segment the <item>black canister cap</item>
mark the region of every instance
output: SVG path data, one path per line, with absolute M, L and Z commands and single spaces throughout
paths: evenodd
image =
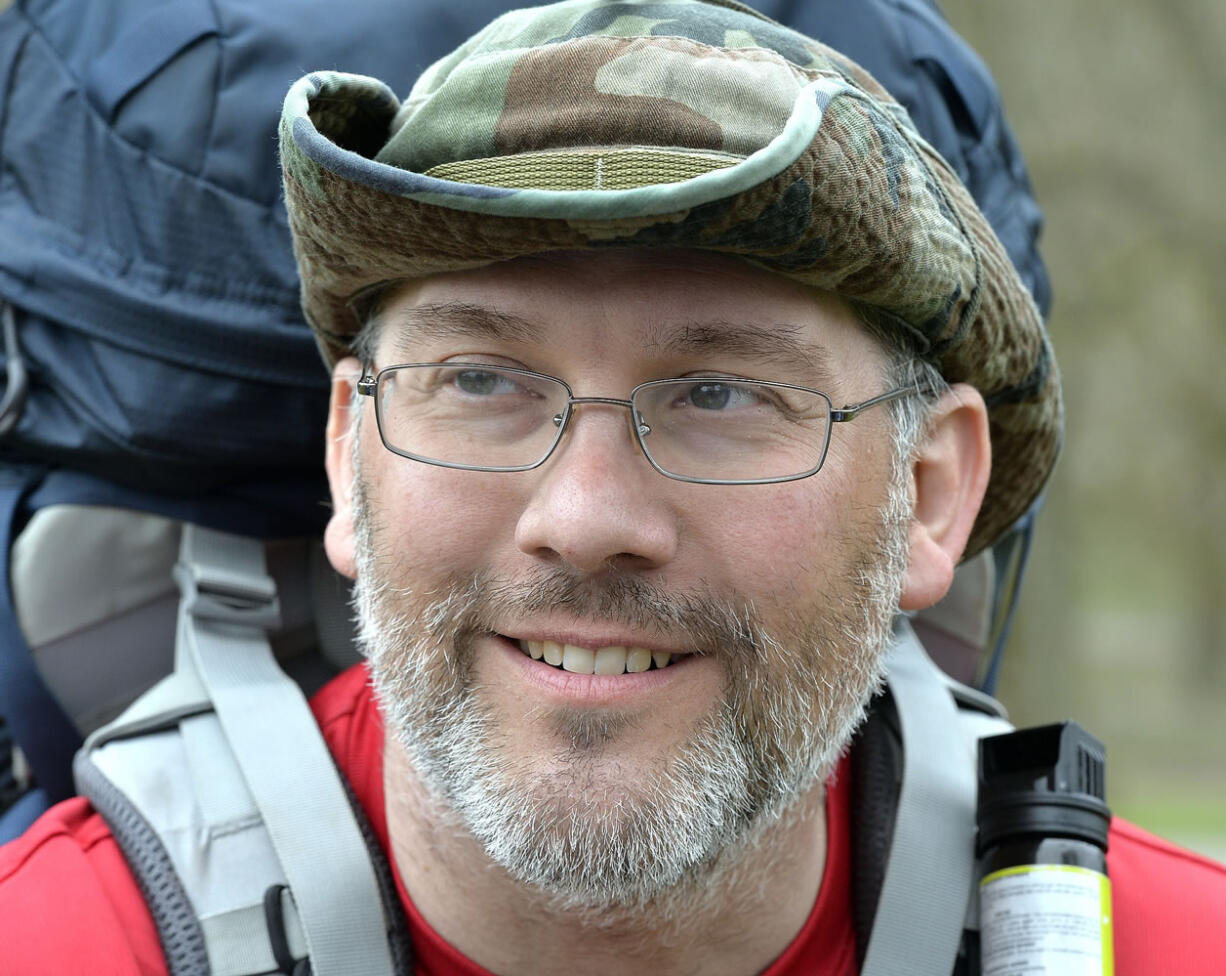
M 1105 850 L 1111 813 L 1105 802 L 1105 746 L 1077 723 L 1070 721 L 983 738 L 979 741 L 978 844 L 979 853 L 1004 840 L 1026 836 L 1061 837 L 1086 840 Z

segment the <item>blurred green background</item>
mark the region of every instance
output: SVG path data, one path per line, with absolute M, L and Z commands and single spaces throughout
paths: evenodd
M 1076 717 L 1107 743 L 1109 800 L 1116 813 L 1191 847 L 1226 860 L 1226 382 L 1226 71 L 1226 5 L 1219 0 L 941 0 L 945 14 L 993 70 L 1047 219 L 1043 248 L 1053 282 L 1054 303 L 1050 326 L 1065 385 L 1068 424 L 1065 451 L 1050 488 L 999 690 L 1018 725 Z

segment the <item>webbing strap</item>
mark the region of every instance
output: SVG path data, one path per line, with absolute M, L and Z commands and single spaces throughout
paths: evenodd
M 184 593 L 180 611 L 176 669 L 193 665 L 208 693 L 282 864 L 305 935 L 314 976 L 379 976 L 393 972 L 382 906 L 373 867 L 334 764 L 301 691 L 276 665 L 261 628 L 276 617 L 275 588 L 265 572 L 262 543 L 189 525 L 184 530 L 177 576 Z
M 211 976 L 276 972 L 277 963 L 270 948 L 266 916 L 262 905 L 241 907 L 224 914 L 201 918 L 200 925 L 206 942 L 220 949 L 210 957 Z M 286 918 L 287 947 L 293 958 L 303 958 L 308 950 L 297 937 L 300 928 L 296 914 L 296 905 L 287 890 L 281 894 L 282 911 Z
M 971 745 L 961 731 L 954 698 L 937 668 L 929 659 L 906 622 L 901 620 L 889 662 L 888 683 L 899 716 L 904 750 L 902 781 L 890 852 L 861 976 L 948 976 L 953 969 L 964 924 L 972 884 L 976 789 L 975 761 Z

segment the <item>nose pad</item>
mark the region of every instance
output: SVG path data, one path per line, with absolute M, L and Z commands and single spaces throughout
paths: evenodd
M 677 546 L 677 521 L 667 500 L 668 482 L 652 469 L 635 437 L 633 413 L 628 418 L 627 437 L 619 436 L 614 425 L 597 416 L 582 416 L 596 411 L 575 411 L 567 423 L 566 434 L 544 466 L 516 526 L 516 544 L 521 551 L 542 558 L 562 561 L 587 574 L 615 565 L 625 569 L 645 569 L 671 561 Z M 568 409 L 604 403 L 629 408 L 628 402 L 576 397 Z
M 629 424 L 632 436 L 634 436 L 637 444 L 645 453 L 645 450 L 642 439 L 651 434 L 651 427 L 642 416 L 631 406 L 629 410 Z

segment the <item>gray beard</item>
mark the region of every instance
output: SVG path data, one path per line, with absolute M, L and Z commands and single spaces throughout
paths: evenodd
M 484 575 L 445 580 L 428 593 L 395 586 L 388 578 L 376 527 L 359 480 L 355 487 L 358 574 L 354 603 L 381 713 L 435 804 L 479 840 L 490 858 L 521 882 L 546 895 L 552 908 L 604 919 L 649 916 L 656 922 L 695 908 L 695 902 L 734 882 L 737 870 L 812 789 L 830 776 L 883 679 L 885 657 L 906 561 L 909 495 L 898 476 L 875 530 L 845 562 L 841 592 L 818 595 L 772 634 L 760 624 L 752 606 L 710 594 L 668 594 L 630 573 L 611 572 L 593 581 L 556 569 L 521 580 L 497 580 Z M 614 751 L 618 735 L 633 735 L 632 720 L 616 713 L 575 710 L 551 715 L 554 730 L 569 747 L 564 758 L 538 764 L 515 759 L 473 675 L 473 645 L 501 619 L 526 617 L 542 608 L 564 607 L 578 617 L 689 634 L 692 646 L 707 649 L 723 663 L 725 694 L 682 742 L 651 768 L 619 768 Z

